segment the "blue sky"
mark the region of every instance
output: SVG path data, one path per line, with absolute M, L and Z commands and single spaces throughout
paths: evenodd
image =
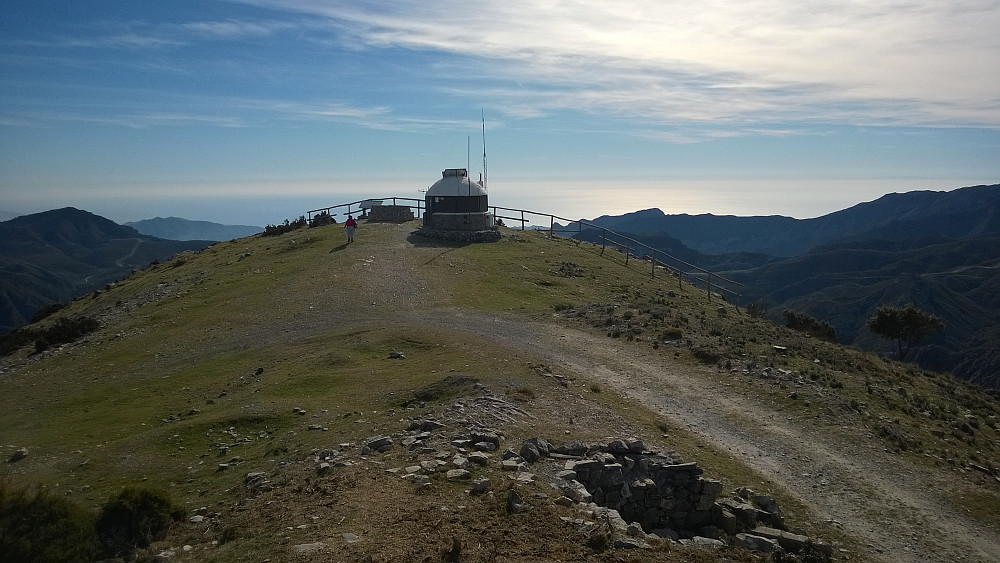
M 26 213 L 72 205 L 121 221 L 172 215 L 201 220 L 260 225 L 295 217 L 307 210 L 374 196 L 416 197 L 448 167 L 470 167 L 474 177 L 482 171 L 482 116 L 486 120 L 490 203 L 577 218 L 657 207 L 669 213 L 818 216 L 893 192 L 1000 183 L 1000 2 L 994 0 L 792 1 L 769 0 L 505 2 L 271 0 L 172 2 L 6 0 L 0 19 L 0 210 Z

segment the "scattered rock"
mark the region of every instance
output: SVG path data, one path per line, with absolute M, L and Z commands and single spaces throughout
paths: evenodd
M 485 465 L 489 462 L 490 456 L 482 452 L 474 452 L 469 455 L 468 458 L 469 461 L 478 465 Z
M 342 537 L 347 543 L 351 544 L 360 542 L 362 538 L 352 533 L 346 532 L 342 533 Z
M 398 351 L 394 351 L 389 354 L 389 359 L 405 359 L 405 355 L 402 352 Z
M 454 480 L 465 479 L 469 478 L 471 474 L 468 470 L 462 469 L 454 469 L 446 472 L 446 478 L 449 480 Z
M 370 438 L 369 438 L 364 442 L 364 446 L 373 451 L 377 451 L 383 453 L 389 450 L 393 443 L 392 437 L 384 436 L 375 436 Z
M 491 484 L 490 478 L 482 477 L 477 477 L 472 483 L 471 493 L 476 495 L 485 493 L 489 488 Z
M 507 497 L 507 510 L 508 514 L 514 514 L 522 512 L 526 509 L 526 507 L 520 494 L 514 489 L 509 489 Z
M 758 551 L 764 553 L 774 553 L 780 550 L 780 546 L 776 540 L 771 539 L 756 535 L 745 533 L 739 533 L 734 536 L 732 542 L 734 546 L 753 551 Z
M 650 550 L 654 548 L 651 545 L 643 539 L 631 537 L 619 537 L 615 539 L 614 547 L 618 549 L 639 549 Z
M 323 553 L 329 550 L 329 546 L 322 542 L 314 542 L 316 543 L 300 544 L 293 547 L 293 551 L 298 555 L 314 555 Z
M 8 458 L 8 462 L 13 463 L 17 462 L 27 457 L 28 453 L 28 449 L 24 447 L 18 449 Z

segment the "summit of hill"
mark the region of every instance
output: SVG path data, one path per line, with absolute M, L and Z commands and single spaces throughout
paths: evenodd
M 701 471 L 702 500 L 719 495 L 719 518 L 738 510 L 774 522 L 782 542 L 807 537 L 830 550 L 789 556 L 871 561 L 997 560 L 1000 556 L 1000 426 L 997 396 L 960 380 L 809 337 L 748 313 L 649 264 L 602 246 L 532 231 L 505 230 L 497 244 L 459 244 L 423 237 L 414 223 L 361 223 L 355 243 L 347 244 L 340 226 L 328 225 L 223 242 L 150 265 L 26 327 L 37 332 L 72 319 L 94 319 L 93 330 L 73 341 L 42 349 L 27 345 L 0 359 L 0 433 L 6 440 L 3 486 L 41 488 L 94 513 L 125 486 L 163 491 L 185 516 L 135 555 L 184 561 L 303 560 L 386 561 L 421 560 L 764 561 L 770 556 L 734 541 L 738 529 L 684 528 L 679 538 L 638 527 L 618 528 L 606 510 L 585 502 L 622 503 L 650 486 L 644 479 L 616 483 L 614 490 L 565 489 L 569 470 L 582 483 L 589 468 L 600 467 L 612 478 L 655 464 L 679 471 Z M 682 499 L 650 496 L 662 508 Z

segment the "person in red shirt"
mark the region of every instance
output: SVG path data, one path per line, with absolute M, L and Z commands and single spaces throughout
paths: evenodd
M 354 241 L 354 236 L 357 226 L 357 222 L 354 218 L 353 215 L 349 215 L 347 220 L 344 225 L 345 230 L 347 235 L 347 242 L 349 243 Z

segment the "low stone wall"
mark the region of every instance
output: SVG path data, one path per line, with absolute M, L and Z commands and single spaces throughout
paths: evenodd
M 644 450 L 642 442 L 637 440 L 628 442 L 617 440 L 609 443 L 605 451 L 582 460 L 568 460 L 560 477 L 569 481 L 569 488 L 575 488 L 574 481 L 583 486 L 596 504 L 615 509 L 626 521 L 638 523 L 647 531 L 662 528 L 678 530 L 697 530 L 711 523 L 713 506 L 722 489 L 721 482 L 701 479 L 702 469 L 695 463 L 684 463 L 674 458 Z
M 421 227 L 417 233 L 428 237 L 460 242 L 470 242 L 474 243 L 491 242 L 498 242 L 502 237 L 498 228 L 476 231 L 448 230 L 424 227 Z
M 368 222 L 383 222 L 400 223 L 413 221 L 415 218 L 410 206 L 384 205 L 372 206 L 368 211 L 367 216 Z
M 700 477 L 702 470 L 696 463 L 678 463 L 653 453 L 631 453 L 603 453 L 584 461 L 571 461 L 565 466 L 576 474 L 576 479 L 592 494 L 594 503 L 617 510 L 626 521 L 639 523 L 647 532 L 660 528 L 669 528 L 675 530 L 698 530 L 712 521 L 712 507 L 722 490 L 722 482 L 706 481 Z

